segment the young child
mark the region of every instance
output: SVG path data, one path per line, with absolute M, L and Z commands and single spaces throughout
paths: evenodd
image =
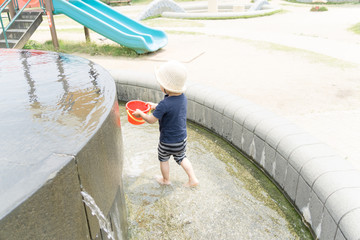
M 153 112 L 153 113 L 149 115 L 144 113 L 138 109 L 133 113 L 134 116 L 143 118 L 146 122 L 152 124 L 159 121 L 160 131 L 160 139 L 158 147 L 158 158 L 160 162 L 160 167 L 162 176 L 157 179 L 158 183 L 167 185 L 171 184 L 169 177 L 169 158 L 172 155 L 177 163 L 182 166 L 188 176 L 189 180 L 184 186 L 189 187 L 197 186 L 199 182 L 194 173 L 191 162 L 187 159 L 186 154 L 187 132 L 186 124 L 187 106 L 187 100 L 183 92 L 185 91 L 185 84 L 187 77 L 187 72 L 184 66 L 180 63 L 176 61 L 170 61 L 165 63 L 155 70 L 156 79 L 160 85 L 161 90 L 165 93 L 164 99 L 157 104 L 149 103 Z

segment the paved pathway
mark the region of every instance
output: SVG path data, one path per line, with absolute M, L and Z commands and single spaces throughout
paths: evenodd
M 330 5 L 327 12 L 309 12 L 310 6 L 274 0 L 271 4 L 280 4 L 285 11 L 271 16 L 248 19 L 224 20 L 187 20 L 155 19 L 144 23 L 155 25 L 167 31 L 169 38 L 169 44 L 158 52 L 132 59 L 126 58 L 100 57 L 84 56 L 109 69 L 123 69 L 127 71 L 137 71 L 151 73 L 155 65 L 170 59 L 176 59 L 185 63 L 190 72 L 190 80 L 206 84 L 250 100 L 289 119 L 321 140 L 332 146 L 351 162 L 360 170 L 360 36 L 349 31 L 347 29 L 360 21 L 360 5 Z M 136 17 L 144 6 L 127 6 L 117 9 L 130 17 Z M 59 32 L 59 38 L 72 36 Z M 92 39 L 99 38 L 93 34 Z

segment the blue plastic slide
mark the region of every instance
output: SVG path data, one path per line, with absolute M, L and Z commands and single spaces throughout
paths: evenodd
M 104 36 L 109 39 L 122 45 L 133 49 L 138 53 L 154 52 L 163 47 L 167 44 L 167 36 L 163 31 L 154 29 L 147 27 L 136 21 L 131 19 L 116 11 L 112 8 L 97 0 L 53 0 L 54 10 L 54 14 L 64 14 L 88 28 Z

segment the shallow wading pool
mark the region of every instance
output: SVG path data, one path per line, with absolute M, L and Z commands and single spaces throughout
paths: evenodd
M 312 239 L 312 236 L 293 207 L 276 187 L 263 173 L 231 146 L 220 138 L 196 125 L 191 123 L 188 124 L 188 142 L 187 155 L 193 165 L 196 174 L 200 181 L 200 186 L 188 189 L 182 186 L 187 180 L 187 176 L 181 167 L 171 158 L 170 163 L 170 177 L 173 185 L 167 186 L 161 186 L 156 182 L 154 177 L 160 174 L 159 163 L 157 159 L 157 147 L 159 135 L 158 124 L 151 125 L 145 124 L 139 126 L 131 125 L 127 120 L 127 114 L 123 103 L 120 103 L 120 109 L 124 147 L 124 168 L 123 172 L 124 188 L 128 212 L 129 232 L 130 239 Z

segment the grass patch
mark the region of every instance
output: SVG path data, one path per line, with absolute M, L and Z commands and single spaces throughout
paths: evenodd
M 357 34 L 360 34 L 360 22 L 356 24 L 349 28 L 349 30 Z
M 302 4 L 307 5 L 307 4 L 314 5 L 352 5 L 359 4 L 358 2 L 352 1 L 336 2 L 328 2 L 324 3 L 320 2 L 302 2 L 295 0 L 286 0 L 287 2 L 294 3 Z
M 100 45 L 93 42 L 79 42 L 65 41 L 59 40 L 59 48 L 57 51 L 53 46 L 52 41 L 46 41 L 44 44 L 31 40 L 26 43 L 23 49 L 31 49 L 49 51 L 53 51 L 71 54 L 74 53 L 79 53 L 88 54 L 92 56 L 98 55 L 105 56 L 117 56 L 132 57 L 136 57 L 139 55 L 135 51 L 129 48 L 122 46 L 118 45 L 106 44 Z

